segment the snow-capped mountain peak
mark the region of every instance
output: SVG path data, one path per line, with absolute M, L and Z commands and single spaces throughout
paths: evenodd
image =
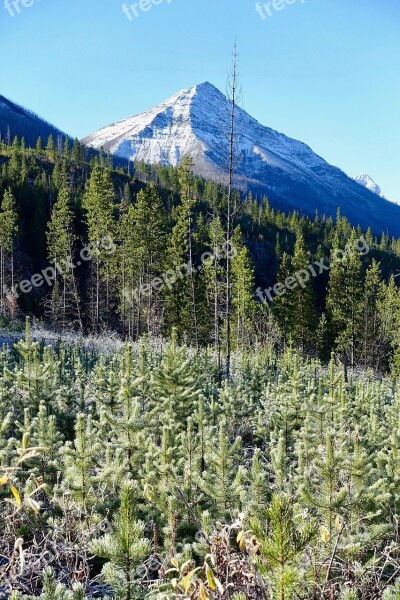
M 261 124 L 241 108 L 237 107 L 235 121 L 236 142 L 235 171 L 235 185 L 243 191 L 251 190 L 259 194 L 266 194 L 273 205 L 286 209 L 295 209 L 312 214 L 317 210 L 322 214 L 335 216 L 338 207 L 355 224 L 367 225 L 379 231 L 388 225 L 400 235 L 400 215 L 399 208 L 379 197 L 347 176 L 342 170 L 330 165 L 305 144 Z M 230 102 L 212 83 L 205 82 L 178 92 L 157 106 L 147 111 L 112 124 L 85 138 L 82 142 L 97 149 L 103 148 L 118 157 L 130 160 L 140 160 L 150 164 L 178 165 L 184 156 L 190 154 L 194 162 L 195 174 L 225 182 L 229 152 Z
M 383 198 L 385 197 L 382 192 L 380 186 L 376 184 L 374 180 L 366 173 L 361 173 L 363 174 L 359 174 L 354 177 L 354 181 L 366 188 L 372 192 Z
M 214 86 L 208 82 L 203 83 L 180 91 L 161 104 L 148 111 L 113 124 L 84 139 L 83 143 L 98 149 L 102 147 L 121 158 L 145 160 L 145 162 L 177 165 L 185 154 L 190 153 L 195 161 L 195 170 L 203 174 L 205 170 L 211 175 L 223 169 L 228 153 L 228 140 L 230 112 L 229 100 Z M 236 113 L 237 151 L 245 161 L 254 157 L 262 168 L 264 163 L 277 167 L 282 167 L 289 160 L 300 169 L 315 167 L 326 163 L 304 144 L 263 126 L 238 106 Z M 245 177 L 249 174 L 238 168 L 238 179 Z

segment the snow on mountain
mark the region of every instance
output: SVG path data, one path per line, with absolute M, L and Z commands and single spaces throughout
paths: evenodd
M 229 142 L 223 136 L 229 131 L 229 102 L 219 90 L 209 83 L 204 83 L 179 92 L 158 106 L 142 114 L 117 122 L 82 140 L 84 144 L 100 149 L 101 147 L 123 158 L 141 160 L 151 163 L 178 165 L 184 155 L 189 153 L 195 158 L 207 158 L 213 170 L 222 168 Z M 238 107 L 236 125 L 239 139 L 238 150 L 245 160 L 254 155 L 264 162 L 277 166 L 291 157 L 297 167 L 316 166 L 325 162 L 315 155 L 306 145 L 291 139 L 261 125 L 243 110 Z
M 334 216 L 338 207 L 355 225 L 370 226 L 379 232 L 383 229 L 400 235 L 400 208 L 355 182 L 339 169 L 330 165 L 305 144 L 261 124 L 242 109 L 237 107 L 235 124 L 237 135 L 235 169 L 235 185 L 244 191 L 251 190 L 259 194 L 266 194 L 274 206 L 285 209 L 295 209 L 312 214 L 316 211 Z M 118 157 L 130 160 L 138 159 L 151 164 L 178 165 L 185 155 L 190 154 L 194 161 L 194 172 L 204 177 L 226 182 L 227 158 L 229 154 L 228 141 L 230 104 L 226 97 L 210 83 L 206 82 L 181 91 L 159 105 L 143 113 L 115 123 L 106 127 L 82 140 L 84 144 L 98 149 L 102 147 Z
M 365 173 L 361 174 L 357 174 L 353 179 L 358 183 L 372 192 L 383 198 L 385 197 L 382 192 L 381 188 L 377 185 L 369 175 Z

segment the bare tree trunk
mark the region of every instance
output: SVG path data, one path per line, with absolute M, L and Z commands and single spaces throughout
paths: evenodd
M 99 321 L 99 317 L 100 311 L 99 307 L 100 299 L 100 275 L 99 270 L 100 268 L 99 263 L 99 259 L 97 256 L 96 261 L 96 303 L 95 324 L 95 329 L 96 333 L 98 331 Z
M 62 329 L 63 333 L 65 331 L 66 323 L 66 299 L 67 285 L 64 277 L 63 282 L 63 308 L 62 325 Z
M 214 248 L 214 332 L 215 342 L 217 350 L 217 357 L 218 373 L 221 378 L 221 348 L 220 329 L 220 325 L 219 318 L 220 320 L 219 309 L 219 292 L 218 285 L 219 287 L 218 276 L 218 249 L 216 244 Z
M 193 259 L 192 236 L 192 231 L 191 216 L 189 211 L 188 228 L 189 256 L 189 266 L 190 274 L 191 290 L 193 313 L 194 326 L 195 340 L 196 350 L 199 351 L 198 327 L 197 314 L 197 308 L 195 290 L 195 284 L 193 270 Z
M 143 267 L 142 265 L 139 283 L 138 303 L 137 312 L 136 337 L 136 339 L 139 339 L 141 334 L 141 323 L 142 301 L 142 292 L 144 280 L 144 276 Z
M 4 288 L 5 284 L 4 269 L 4 252 L 3 247 L 1 247 L 0 252 L 0 282 L 1 292 L 0 290 L 1 297 L 0 295 L 1 301 L 1 309 L 0 311 L 3 316 L 5 313 L 5 304 L 4 300 L 5 294 Z
M 125 244 L 123 248 L 122 261 L 122 305 L 121 309 L 122 317 L 122 331 L 123 339 L 125 339 L 126 331 L 126 320 L 127 316 L 126 305 L 126 297 L 125 277 L 126 273 L 125 272 L 126 269 L 125 264 Z M 129 168 L 129 162 L 128 165 Z
M 14 289 L 14 252 L 13 243 L 11 246 L 11 288 Z
M 235 115 L 237 99 L 238 69 L 238 64 L 237 47 L 235 41 L 231 76 L 229 83 L 230 101 L 231 105 L 230 116 L 229 151 L 229 176 L 228 185 L 227 208 L 226 241 L 226 251 L 227 255 L 226 260 L 226 374 L 229 378 L 231 369 L 231 323 L 232 293 L 231 270 L 231 259 L 230 250 L 231 246 L 233 225 L 232 220 L 233 209 L 232 205 L 233 189 L 234 150 L 235 142 Z
M 78 292 L 76 280 L 74 273 L 73 260 L 72 254 L 72 250 L 70 247 L 70 255 L 71 273 L 73 290 L 74 302 L 75 300 L 78 322 L 80 330 L 81 331 L 83 331 L 83 325 L 81 313 L 79 294 Z

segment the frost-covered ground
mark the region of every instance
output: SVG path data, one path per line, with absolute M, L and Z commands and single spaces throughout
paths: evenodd
M 75 332 L 64 332 L 61 334 L 33 324 L 31 331 L 31 339 L 43 344 L 54 346 L 60 342 L 69 345 L 83 347 L 87 349 L 96 351 L 103 355 L 110 355 L 120 350 L 124 344 L 123 340 L 115 332 L 105 333 L 98 335 L 88 335 L 86 336 L 80 335 Z M 0 330 L 0 346 L 11 345 L 25 336 L 25 332 L 3 330 Z M 152 343 L 156 347 L 162 347 L 164 344 L 162 340 L 153 340 Z

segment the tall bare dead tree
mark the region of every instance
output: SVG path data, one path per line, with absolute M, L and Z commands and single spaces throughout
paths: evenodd
M 230 250 L 232 243 L 234 211 L 233 200 L 234 166 L 235 162 L 236 124 L 236 113 L 238 97 L 238 59 L 237 44 L 235 39 L 234 48 L 232 58 L 232 64 L 228 79 L 227 88 L 227 94 L 230 104 L 229 127 L 229 157 L 228 176 L 227 199 L 226 230 L 226 300 L 226 312 L 225 316 L 226 324 L 226 375 L 229 377 L 231 369 L 231 337 L 232 295 L 231 258 Z

